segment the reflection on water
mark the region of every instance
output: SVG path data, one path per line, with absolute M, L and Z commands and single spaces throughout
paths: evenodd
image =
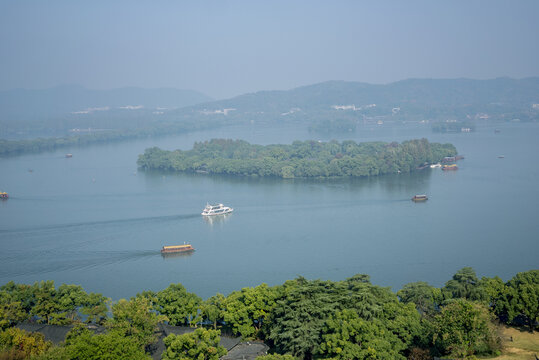
M 233 214 L 222 214 L 224 215 L 207 216 L 203 216 L 204 221 L 211 226 L 224 223 L 229 220 L 232 215 Z
M 185 252 L 165 253 L 161 253 L 163 260 L 168 260 L 182 258 L 187 258 L 193 255 L 194 253 L 194 251 L 190 251 L 189 252 Z
M 356 191 L 365 189 L 382 190 L 392 193 L 399 193 L 405 191 L 413 193 L 416 189 L 418 184 L 428 186 L 432 175 L 442 171 L 438 169 L 427 168 L 413 173 L 389 174 L 383 176 L 355 178 L 347 177 L 325 178 L 303 178 L 285 179 L 273 177 L 263 177 L 235 176 L 223 174 L 215 174 L 179 173 L 162 170 L 147 170 L 143 172 L 144 179 L 151 186 L 157 188 L 164 187 L 168 183 L 180 181 L 191 184 L 198 184 L 203 182 L 211 186 L 218 184 L 225 186 L 242 187 L 248 187 L 254 189 L 265 189 L 269 187 L 276 189 L 291 189 L 297 192 L 303 192 L 310 189 L 315 189 L 315 193 L 320 190 L 315 186 L 321 186 L 325 188 L 340 188 L 346 191 Z

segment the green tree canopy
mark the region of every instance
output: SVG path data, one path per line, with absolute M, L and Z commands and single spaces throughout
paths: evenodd
M 36 317 L 38 322 L 59 325 L 67 325 L 81 321 L 81 314 L 87 315 L 86 322 L 102 322 L 106 316 L 108 299 L 100 294 L 94 293 L 87 294 L 81 286 L 62 284 L 57 290 L 53 281 L 42 281 L 29 285 L 17 284 L 10 282 L 0 288 L 0 326 L 6 326 L 6 324 L 14 324 L 32 317 Z
M 85 328 L 79 327 L 71 331 L 66 338 L 65 351 L 67 358 L 71 359 L 90 360 L 114 360 L 118 359 L 133 360 L 151 360 L 150 356 L 146 354 L 135 337 L 126 337 L 123 333 L 114 330 L 104 334 L 95 335 Z
M 217 294 L 209 298 L 200 305 L 200 314 L 203 319 L 209 321 L 213 324 L 214 329 L 217 329 L 217 322 L 223 319 L 224 314 L 225 310 L 225 298 L 223 294 L 217 293 Z
M 536 324 L 539 320 L 539 270 L 531 270 L 526 272 L 521 272 L 515 275 L 506 285 L 505 295 L 500 299 L 496 305 L 500 311 L 506 311 L 508 316 L 508 320 L 511 321 L 521 314 L 526 318 L 531 331 L 535 329 Z
M 349 310 L 355 312 L 359 318 L 368 321 L 377 319 L 393 323 L 395 328 L 384 328 L 407 342 L 414 337 L 411 333 L 419 322 L 419 316 L 413 307 L 399 306 L 397 297 L 387 288 L 378 287 L 371 284 L 367 275 L 358 274 L 344 281 L 336 282 L 319 280 L 309 281 L 301 277 L 292 282 L 286 282 L 270 316 L 264 332 L 280 353 L 288 353 L 298 357 L 312 357 L 322 340 L 322 331 L 328 319 L 338 311 Z M 405 322 L 409 320 L 410 328 L 402 331 L 398 330 L 397 321 Z
M 487 298 L 481 286 L 474 270 L 470 267 L 465 267 L 457 271 L 453 276 L 452 279 L 448 281 L 442 289 L 445 299 L 456 299 L 479 300 L 483 300 Z
M 323 358 L 340 359 L 344 360 L 349 359 L 377 359 L 381 360 L 388 359 L 405 360 L 406 357 L 400 354 L 407 346 L 394 334 L 386 329 L 382 321 L 377 319 L 369 321 L 362 319 L 354 310 L 344 310 L 338 312 L 327 321 L 322 332 L 322 342 L 318 351 L 319 355 Z
M 484 305 L 468 301 L 463 299 L 459 299 L 449 304 L 442 309 L 440 313 L 435 316 L 432 323 L 433 341 L 434 345 L 442 355 L 449 355 L 460 359 L 477 354 L 491 354 L 500 349 L 500 340 L 496 332 L 495 327 L 492 321 L 492 316 Z
M 44 336 L 39 333 L 32 333 L 16 328 L 10 328 L 0 332 L 0 357 L 1 359 L 4 355 L 6 359 L 21 359 L 39 355 L 45 352 L 52 347 L 52 343 L 49 341 L 45 341 Z
M 130 337 L 131 341 L 137 344 L 141 349 L 156 341 L 155 331 L 159 322 L 165 319 L 152 311 L 152 303 L 148 298 L 142 297 L 135 297 L 128 301 L 124 299 L 120 300 L 112 306 L 112 317 L 107 321 L 106 326 L 111 330 L 119 334 L 124 337 Z
M 199 307 L 203 300 L 195 294 L 187 292 L 183 285 L 178 283 L 179 284 L 172 284 L 164 290 L 158 292 L 155 307 L 157 311 L 168 318 L 168 322 L 172 325 L 190 325 L 197 315 Z
M 223 317 L 225 322 L 231 326 L 234 332 L 240 334 L 245 339 L 254 337 L 261 327 L 267 315 L 275 307 L 275 300 L 278 294 L 277 288 L 272 288 L 263 283 L 255 288 L 246 287 L 240 291 L 236 291 L 227 296 L 223 303 L 224 307 Z
M 195 143 L 192 150 L 184 151 L 167 151 L 154 147 L 148 149 L 138 157 L 138 165 L 144 169 L 157 169 L 182 172 L 198 172 L 244 176 L 255 176 L 289 178 L 330 177 L 354 177 L 373 176 L 390 173 L 409 172 L 426 163 L 440 162 L 444 157 L 457 155 L 455 147 L 450 144 L 429 143 L 426 139 L 405 141 L 401 144 L 380 142 L 358 143 L 351 141 L 338 142 L 296 141 L 289 145 L 253 145 L 241 140 L 213 139 L 209 141 Z
M 414 303 L 419 311 L 424 314 L 433 312 L 442 302 L 442 294 L 440 289 L 434 287 L 425 282 L 415 282 L 406 284 L 402 289 L 397 292 L 397 295 L 403 303 Z
M 227 354 L 227 349 L 220 345 L 220 330 L 207 330 L 203 328 L 197 328 L 194 332 L 181 335 L 172 334 L 166 337 L 164 341 L 166 348 L 161 359 L 168 360 L 180 359 L 187 360 L 217 360 L 221 357 Z

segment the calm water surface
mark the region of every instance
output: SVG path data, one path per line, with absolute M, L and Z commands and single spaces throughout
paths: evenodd
M 513 124 L 501 126 L 499 135 L 488 126 L 470 134 L 432 134 L 428 126 L 412 125 L 390 129 L 383 126 L 359 129 L 356 133 L 336 137 L 340 139 L 396 141 L 424 137 L 431 141 L 452 142 L 465 157 L 457 172 L 444 173 L 439 168 L 410 175 L 386 176 L 371 179 L 315 180 L 245 179 L 188 175 L 137 172 L 136 158 L 145 148 L 156 145 L 168 149 L 190 149 L 194 142 L 218 137 L 239 138 L 255 143 L 289 143 L 297 139 L 327 139 L 293 127 L 282 129 L 231 128 L 158 139 L 150 139 L 4 159 L 0 159 L 0 191 L 9 191 L 11 199 L 0 202 L 0 284 L 13 280 L 22 284 L 50 278 L 57 283 L 81 284 L 87 291 L 100 292 L 115 299 L 132 296 L 144 290 L 160 290 L 177 281 L 204 298 L 219 292 L 224 293 L 265 282 L 273 286 L 300 275 L 310 278 L 341 280 L 358 273 L 370 273 L 373 283 L 398 289 L 405 283 L 423 280 L 440 287 L 462 266 L 473 266 L 480 276 L 501 276 L 505 281 L 517 272 L 537 268 L 539 252 L 539 167 L 535 165 L 539 150 L 539 124 Z M 208 221 L 199 214 L 207 202 L 222 202 L 235 208 L 233 215 Z M 158 250 L 164 245 L 184 244 L 190 242 L 197 250 L 192 255 L 162 258 Z M 409 199 L 419 193 L 429 194 L 429 202 L 416 204 Z M 65 152 L 73 152 L 73 159 L 64 158 Z

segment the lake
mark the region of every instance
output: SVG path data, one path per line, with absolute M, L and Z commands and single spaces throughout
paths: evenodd
M 300 275 L 312 279 L 342 280 L 357 273 L 369 273 L 374 284 L 391 287 L 395 292 L 406 283 L 423 280 L 440 287 L 460 268 L 471 265 L 480 276 L 500 276 L 506 281 L 518 272 L 537 268 L 539 251 L 539 168 L 536 164 L 539 153 L 539 124 L 499 124 L 500 133 L 494 133 L 494 127 L 480 126 L 475 133 L 433 134 L 429 125 L 407 124 L 391 128 L 385 125 L 361 127 L 355 133 L 333 136 L 312 135 L 303 127 L 288 126 L 284 128 L 234 127 L 161 138 L 147 139 L 0 159 L 0 191 L 8 191 L 11 199 L 0 202 L 0 285 L 10 281 L 25 283 L 51 279 L 58 285 L 62 283 L 80 284 L 88 292 L 99 292 L 114 299 L 127 298 L 145 290 L 162 290 L 172 283 L 180 283 L 203 298 L 264 283 L 275 285 Z M 137 171 L 136 158 L 146 147 L 157 146 L 167 149 L 190 149 L 194 142 L 219 137 L 241 139 L 260 144 L 290 143 L 294 140 L 338 138 L 359 141 L 397 141 L 425 137 L 432 141 L 453 143 L 464 157 L 455 173 L 428 168 L 420 172 L 363 179 L 320 180 L 239 178 Z M 208 202 L 220 202 L 236 210 L 225 218 L 205 219 L 199 214 Z M 184 244 L 191 243 L 196 250 L 193 254 L 163 258 L 158 250 L 164 245 Z M 413 203 L 410 197 L 424 193 L 430 197 L 426 203 Z

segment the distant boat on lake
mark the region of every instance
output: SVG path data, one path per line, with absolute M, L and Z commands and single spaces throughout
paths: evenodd
M 428 199 L 427 195 L 423 194 L 419 195 L 417 195 L 413 196 L 411 200 L 415 202 L 422 202 L 428 200 Z
M 205 208 L 203 210 L 201 214 L 201 215 L 206 216 L 222 215 L 227 214 L 233 212 L 233 208 L 222 205 L 224 204 L 219 204 L 213 205 L 207 204 Z
M 5 200 L 9 198 L 9 196 L 7 192 L 0 192 L 0 198 L 1 200 Z
M 440 168 L 442 165 L 439 163 L 435 163 L 437 164 L 432 164 L 431 163 L 430 168 Z
M 67 158 L 71 158 L 73 155 L 70 153 L 69 153 L 64 156 Z
M 498 158 L 503 159 L 504 157 L 504 155 L 499 155 Z
M 456 164 L 452 164 L 450 165 L 444 165 L 442 166 L 442 170 L 446 171 L 457 170 L 458 170 L 458 166 Z
M 187 253 L 195 251 L 195 249 L 189 244 L 183 244 L 185 245 L 180 245 L 164 246 L 161 250 L 161 254 L 182 253 Z

